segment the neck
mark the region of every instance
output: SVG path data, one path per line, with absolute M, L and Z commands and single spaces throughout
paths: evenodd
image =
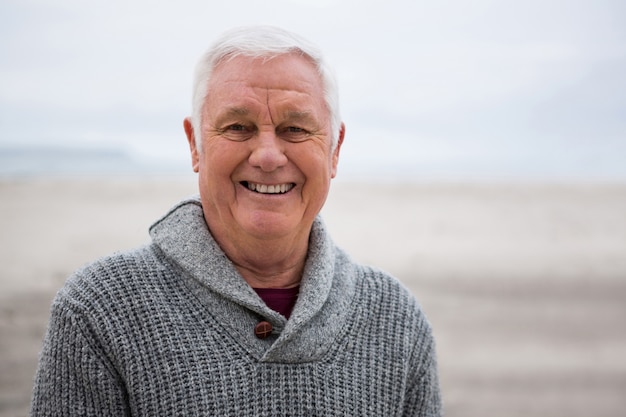
M 299 285 L 301 281 L 308 250 L 308 235 L 293 239 L 289 239 L 238 242 L 214 236 L 219 245 L 247 283 L 254 288 L 291 288 Z
M 304 262 L 297 265 L 289 266 L 284 269 L 277 269 L 272 272 L 270 272 L 264 269 L 258 269 L 249 265 L 244 265 L 235 263 L 235 266 L 246 282 L 253 288 L 293 288 L 299 285 L 301 280 L 304 267 Z

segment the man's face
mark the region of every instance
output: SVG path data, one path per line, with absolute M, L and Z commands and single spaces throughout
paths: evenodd
M 329 113 L 324 101 L 322 82 L 313 64 L 307 59 L 295 54 L 287 54 L 268 60 L 239 57 L 222 62 L 215 68 L 208 87 L 208 95 L 203 107 L 201 129 L 201 150 L 195 149 L 193 128 L 187 119 L 185 125 L 191 149 L 194 169 L 199 173 L 200 192 L 207 223 L 218 241 L 246 239 L 277 239 L 307 236 L 313 220 L 324 204 L 331 180 L 335 175 L 343 132 L 342 126 L 339 145 L 331 153 L 331 137 Z

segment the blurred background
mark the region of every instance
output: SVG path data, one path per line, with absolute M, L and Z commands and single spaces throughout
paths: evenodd
M 305 0 L 216 2 L 189 0 L 166 2 L 139 0 L 1 0 L 0 11 L 0 417 L 26 415 L 34 370 L 51 298 L 71 271 L 94 258 L 147 241 L 147 227 L 177 200 L 196 191 L 181 121 L 190 113 L 192 71 L 199 56 L 221 31 L 244 24 L 271 24 L 293 30 L 319 44 L 336 70 L 347 133 L 337 178 L 323 214 L 336 240 L 359 260 L 380 266 L 395 274 L 416 294 L 433 324 L 438 341 L 443 392 L 448 416 L 619 416 L 626 405 L 626 331 L 626 81 L 626 2 L 598 0 L 488 1 L 352 1 Z
M 244 24 L 272 24 L 294 30 L 320 45 L 336 69 L 348 133 L 342 167 L 342 177 L 398 177 L 414 179 L 626 179 L 626 3 L 616 0 L 531 0 L 523 2 L 509 0 L 377 1 L 288 0 L 263 2 L 244 0 L 236 2 L 117 0 L 83 2 L 76 0 L 3 0 L 0 6 L 0 172 L 4 175 L 24 174 L 39 170 L 76 171 L 136 170 L 187 170 L 187 153 L 181 120 L 190 113 L 191 76 L 197 59 L 213 39 L 225 29 Z

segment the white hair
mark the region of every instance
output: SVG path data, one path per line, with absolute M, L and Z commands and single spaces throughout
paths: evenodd
M 324 90 L 325 103 L 329 112 L 331 132 L 332 150 L 337 145 L 341 123 L 339 107 L 338 88 L 333 72 L 325 61 L 319 48 L 303 38 L 291 32 L 279 28 L 268 26 L 250 26 L 237 28 L 226 32 L 205 52 L 197 63 L 193 85 L 192 112 L 191 120 L 195 136 L 196 145 L 199 149 L 201 145 L 201 127 L 203 106 L 207 96 L 209 80 L 216 66 L 224 60 L 240 56 L 255 58 L 270 58 L 291 53 L 298 53 L 309 58 L 315 66 L 320 76 Z

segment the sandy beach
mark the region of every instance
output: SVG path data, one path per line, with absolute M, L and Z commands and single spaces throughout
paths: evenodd
M 438 345 L 441 382 L 447 416 L 530 417 L 621 416 L 626 408 L 626 195 L 626 184 L 359 184 L 336 181 L 322 214 L 337 243 L 362 262 L 378 266 L 396 275 L 418 298 L 432 323 Z M 52 297 L 73 270 L 101 256 L 148 242 L 148 226 L 180 199 L 196 192 L 194 178 L 45 179 L 0 180 L 0 417 L 27 416 L 34 372 Z

